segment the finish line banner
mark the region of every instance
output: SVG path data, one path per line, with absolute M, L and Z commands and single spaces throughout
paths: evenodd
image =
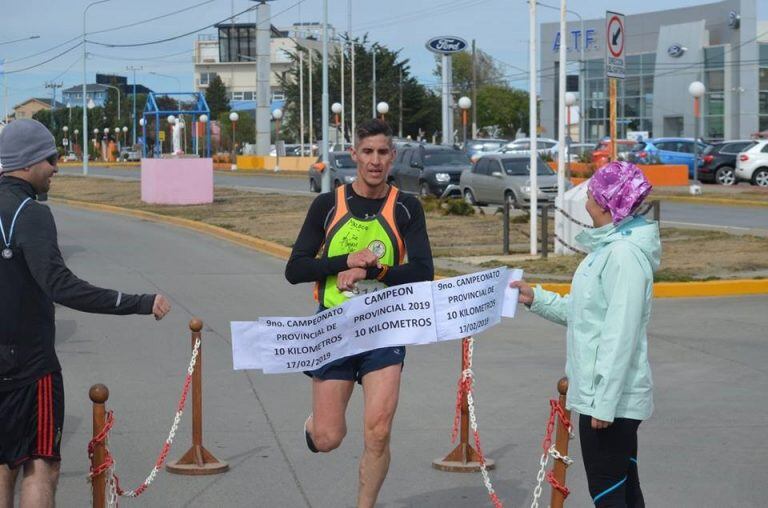
M 248 322 L 231 322 L 233 358 L 234 369 L 261 369 L 265 373 L 283 373 L 313 370 L 337 359 L 384 347 L 425 344 L 462 338 L 479 333 L 499 323 L 502 316 L 514 318 L 519 290 L 508 288 L 509 282 L 522 279 L 522 270 L 503 267 L 431 282 L 422 282 L 390 287 L 352 298 L 343 304 L 308 317 L 264 317 Z

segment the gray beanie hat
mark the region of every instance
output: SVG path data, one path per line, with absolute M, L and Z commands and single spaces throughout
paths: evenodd
M 35 120 L 29 119 L 19 119 L 8 123 L 0 133 L 0 173 L 23 169 L 42 161 L 47 158 L 58 153 L 53 136 L 43 124 Z

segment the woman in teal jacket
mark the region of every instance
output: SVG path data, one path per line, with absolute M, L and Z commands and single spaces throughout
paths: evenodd
M 520 290 L 519 301 L 544 318 L 567 326 L 567 350 L 566 373 L 569 380 L 567 407 L 580 413 L 579 432 L 583 458 L 591 496 L 597 507 L 645 507 L 637 473 L 637 428 L 653 411 L 652 382 L 647 349 L 647 327 L 651 310 L 654 271 L 659 267 L 661 249 L 658 224 L 632 214 L 651 190 L 651 186 L 641 171 L 629 162 L 614 162 L 600 169 L 588 183 L 588 199 L 586 208 L 596 227 L 581 232 L 575 239 L 589 252 L 574 274 L 570 294 L 562 297 L 539 286 L 532 288 L 523 281 L 510 284 Z

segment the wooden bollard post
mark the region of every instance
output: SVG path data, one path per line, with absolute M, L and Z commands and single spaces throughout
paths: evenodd
M 469 442 L 469 414 L 467 393 L 463 393 L 461 401 L 460 422 L 460 442 L 448 455 L 441 459 L 437 459 L 433 460 L 432 465 L 435 469 L 452 472 L 477 472 L 481 470 L 480 456 L 478 452 L 473 448 Z M 469 366 L 467 363 L 467 354 L 469 346 L 469 338 L 464 338 L 461 342 L 462 374 Z M 485 465 L 486 469 L 493 469 L 495 465 L 494 461 L 490 459 L 485 459 Z
M 556 450 L 563 456 L 567 456 L 570 436 L 569 431 L 562 423 L 558 417 L 556 420 Z M 563 377 L 558 382 L 557 389 L 559 393 L 559 403 L 562 408 L 567 419 L 570 421 L 571 415 L 570 410 L 566 410 L 566 396 L 568 388 L 568 381 L 567 377 Z M 565 485 L 567 464 L 560 460 L 555 460 L 553 468 L 554 477 L 561 485 Z M 562 508 L 566 499 L 561 492 L 553 487 L 551 490 L 551 497 L 550 508 Z
M 192 446 L 181 458 L 166 465 L 167 472 L 186 475 L 208 475 L 221 473 L 227 471 L 229 467 L 227 463 L 220 461 L 211 454 L 202 444 L 203 427 L 202 422 L 202 342 L 192 376 Z M 191 341 L 193 350 L 197 340 L 201 338 L 201 331 L 204 323 L 198 318 L 193 318 L 188 325 L 191 331 Z
M 94 438 L 101 433 L 104 428 L 106 421 L 106 416 L 105 403 L 109 396 L 109 390 L 104 384 L 94 384 L 89 391 L 89 397 L 93 404 L 93 436 Z M 92 503 L 93 508 L 104 508 L 106 500 L 106 484 L 105 471 L 92 478 L 91 486 L 92 488 Z M 104 463 L 106 456 L 105 444 L 102 442 L 95 444 L 91 461 L 91 468 L 94 469 Z

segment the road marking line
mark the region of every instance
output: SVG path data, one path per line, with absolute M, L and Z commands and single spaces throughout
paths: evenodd
M 662 220 L 662 225 L 667 224 L 687 226 L 692 226 L 708 228 L 729 229 L 734 229 L 748 231 L 753 228 L 732 226 L 709 224 L 694 223 L 673 221 L 668 221 Z

